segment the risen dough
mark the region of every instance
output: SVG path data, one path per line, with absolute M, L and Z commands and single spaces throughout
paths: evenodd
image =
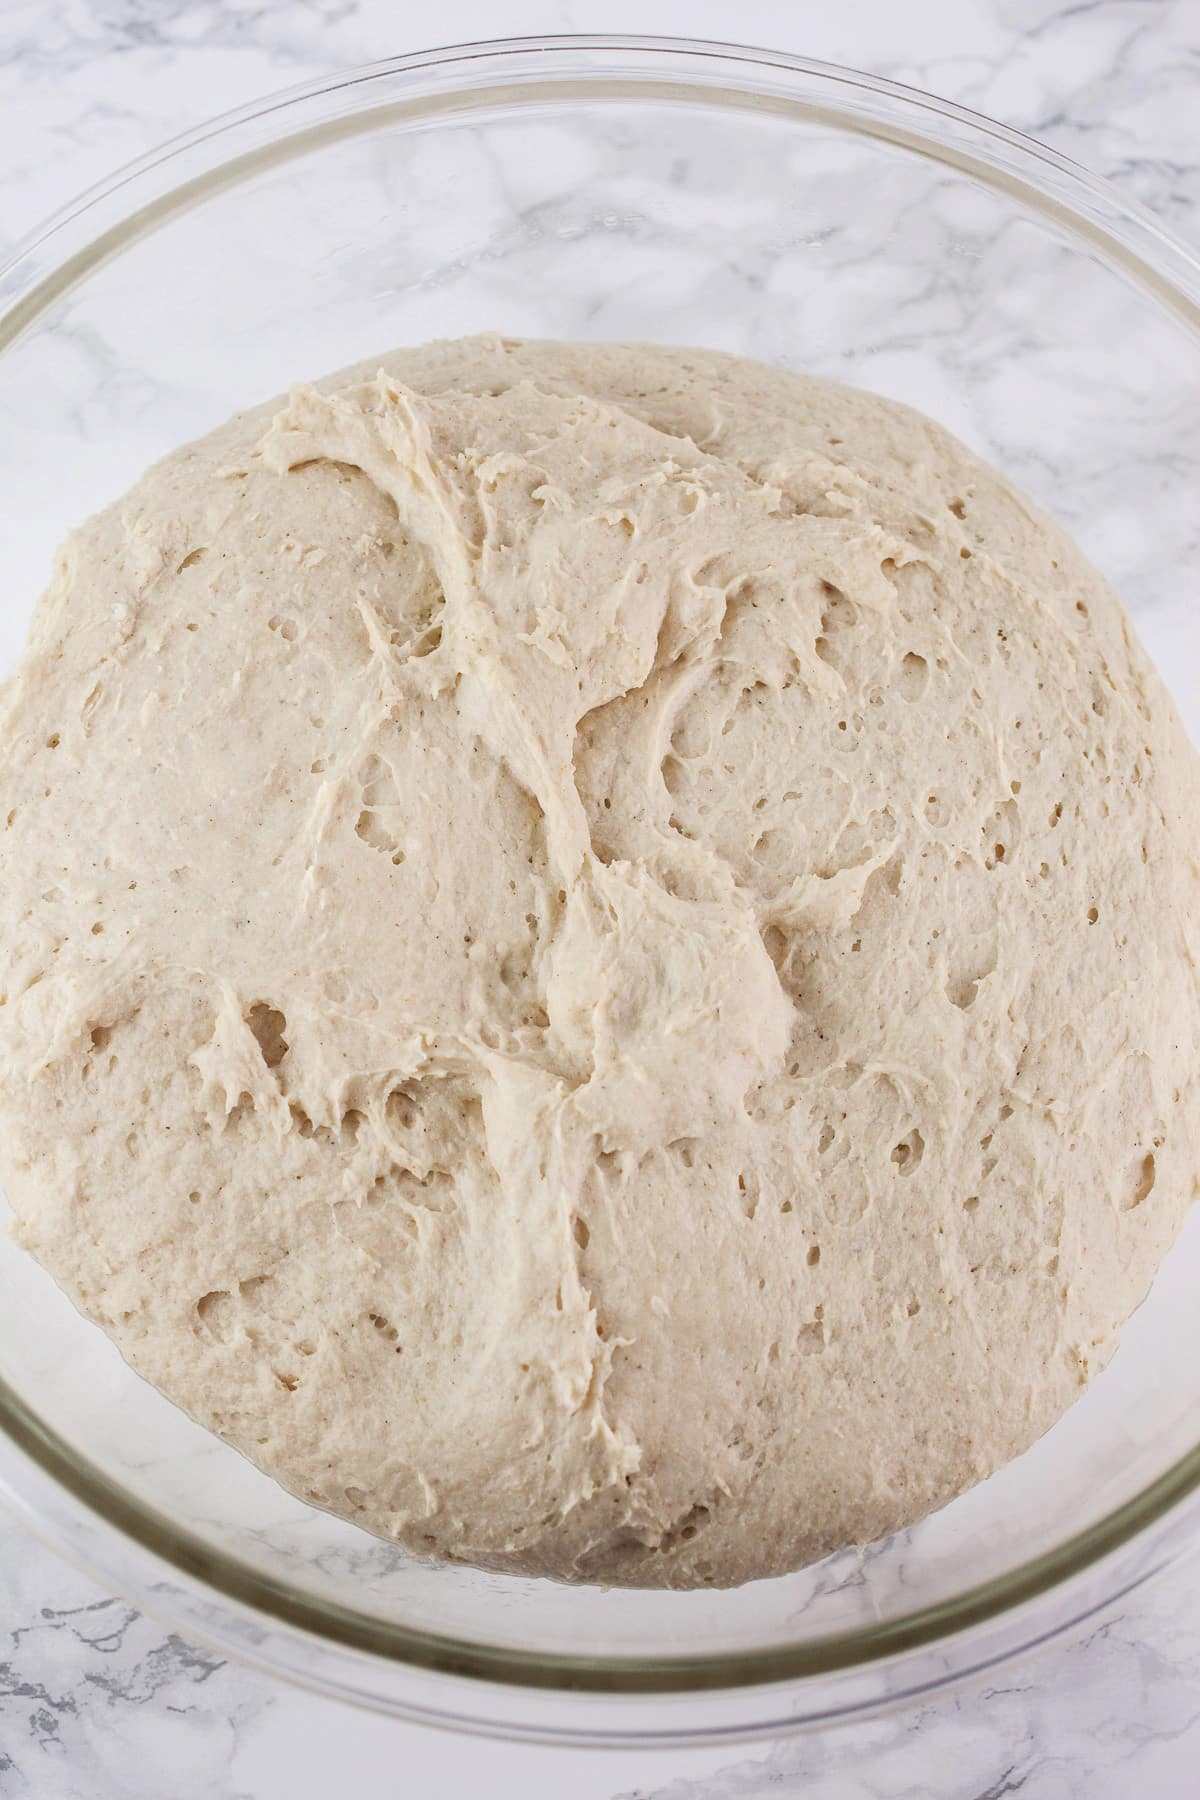
M 6 1171 L 22 1239 L 149 1380 L 301 1495 L 420 1552 L 571 1579 L 682 1585 L 760 1577 L 913 1521 L 1031 1443 L 1107 1358 L 1195 1194 L 1200 1134 L 1198 764 L 1114 597 L 1059 530 L 935 425 L 879 398 L 714 354 L 478 339 L 399 353 L 244 416 L 169 458 L 67 543 L 5 705 L 0 1098 Z

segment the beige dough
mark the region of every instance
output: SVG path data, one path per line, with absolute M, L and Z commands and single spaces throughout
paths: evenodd
M 906 1525 L 1023 1450 L 1108 1358 L 1195 1194 L 1200 1153 L 1200 791 L 1195 754 L 1113 595 L 1057 527 L 938 427 L 892 402 L 721 355 L 640 346 L 519 343 L 488 337 L 398 353 L 243 416 L 169 458 L 67 542 L 5 703 L 0 744 L 1 1157 L 22 1240 L 146 1378 L 301 1496 L 425 1554 L 574 1580 L 681 1586 L 764 1576 Z

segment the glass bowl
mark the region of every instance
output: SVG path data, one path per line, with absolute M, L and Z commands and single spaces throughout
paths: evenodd
M 490 44 L 401 58 L 281 96 L 202 128 L 94 189 L 27 243 L 0 275 L 0 474 L 9 518 L 0 661 L 11 667 L 60 536 L 83 515 L 120 493 L 152 458 L 275 390 L 399 344 L 490 328 L 509 334 L 662 340 L 723 348 L 866 385 L 925 409 L 1009 473 L 1063 520 L 1123 595 L 1197 737 L 1199 721 L 1200 265 L 1153 221 L 1061 156 L 945 102 L 843 69 L 719 45 L 575 38 Z M 885 1705 L 988 1666 L 1078 1621 L 1181 1553 L 1200 1530 L 1200 1228 L 1192 1219 L 1106 1373 L 1034 1449 L 977 1489 L 898 1537 L 738 1591 L 660 1594 L 573 1588 L 421 1564 L 290 1497 L 149 1389 L 7 1238 L 0 1253 L 0 1491 L 22 1519 L 136 1603 L 262 1668 L 397 1713 L 472 1729 L 590 1742 L 692 1740 L 773 1732 Z

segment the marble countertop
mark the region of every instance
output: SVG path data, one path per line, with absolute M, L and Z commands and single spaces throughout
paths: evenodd
M 531 1800 L 746 1800 L 800 1794 L 840 1800 L 912 1795 L 931 1800 L 994 1800 L 1019 1792 L 1030 1800 L 1180 1800 L 1200 1792 L 1200 1557 L 1137 1595 L 1080 1641 L 1050 1647 L 971 1693 L 944 1696 L 895 1716 L 764 1748 L 694 1752 L 569 1752 L 466 1740 L 361 1714 L 283 1688 L 189 1644 L 131 1610 L 0 1518 L 0 1800 L 302 1800 L 357 1788 L 389 1796 L 519 1796 Z M 206 115 L 341 66 L 424 46 L 509 33 L 581 30 L 680 32 L 768 44 L 861 66 L 930 88 L 1020 126 L 1102 172 L 1192 239 L 1200 238 L 1200 150 L 1193 122 L 1200 89 L 1200 19 L 1180 0 L 867 0 L 849 7 L 743 0 L 442 0 L 436 9 L 401 8 L 385 0 L 34 0 L 6 0 L 0 11 L 0 254 L 40 217 L 115 166 Z

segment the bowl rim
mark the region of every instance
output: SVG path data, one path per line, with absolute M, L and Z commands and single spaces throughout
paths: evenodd
M 167 220 L 272 166 L 396 122 L 425 122 L 535 100 L 650 98 L 686 105 L 762 110 L 876 139 L 956 169 L 1057 224 L 1200 335 L 1200 257 L 1154 216 L 1070 159 L 1016 130 L 932 94 L 840 65 L 743 45 L 673 37 L 571 34 L 486 40 L 385 59 L 282 90 L 207 121 L 113 172 L 28 232 L 0 267 L 0 355 L 64 294 Z M 74 1504 L 183 1578 L 288 1633 L 394 1665 L 501 1686 L 583 1696 L 680 1696 L 811 1681 L 928 1649 L 1029 1605 L 1151 1531 L 1200 1489 L 1200 1443 L 1132 1498 L 1064 1542 L 995 1577 L 899 1618 L 770 1649 L 647 1658 L 529 1651 L 382 1622 L 341 1603 L 303 1596 L 282 1580 L 210 1547 L 85 1460 L 0 1377 L 0 1434 Z M 7 1466 L 0 1480 L 28 1523 L 30 1512 Z M 1016 1650 L 1044 1635 L 1030 1626 Z M 278 1674 L 279 1663 L 250 1655 Z

